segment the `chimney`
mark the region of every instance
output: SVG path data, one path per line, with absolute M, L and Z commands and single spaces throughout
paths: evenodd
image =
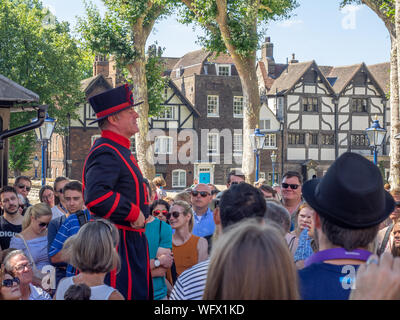
M 109 79 L 111 82 L 113 88 L 115 88 L 117 85 L 119 81 L 118 77 L 119 75 L 119 69 L 118 71 L 116 60 L 115 62 L 115 57 L 111 56 L 109 62 Z
M 299 61 L 295 59 L 295 55 L 293 52 L 292 57 L 292 61 L 291 59 L 290 64 L 294 64 L 299 62 Z
M 267 74 L 269 76 L 274 78 L 275 76 L 275 63 L 273 55 L 273 43 L 271 43 L 271 39 L 270 37 L 266 37 L 261 50 L 261 61 L 264 62 Z
M 106 79 L 109 75 L 109 63 L 105 56 L 101 55 L 97 55 L 96 54 L 95 59 L 93 66 L 93 76 L 98 76 L 96 75 L 102 74 Z

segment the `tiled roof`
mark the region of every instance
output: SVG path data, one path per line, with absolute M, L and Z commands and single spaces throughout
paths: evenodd
M 332 87 L 337 94 L 341 93 L 343 90 L 345 88 L 362 66 L 362 62 L 361 64 L 358 64 L 349 66 L 345 66 L 333 67 L 330 72 L 330 73 L 326 75 L 326 77 L 335 78 L 337 78 L 335 82 Z
M 35 93 L 27 89 L 2 75 L 0 75 L 0 106 L 2 101 L 8 103 L 6 104 L 13 103 L 20 103 L 39 102 L 39 96 Z
M 390 64 L 391 63 L 388 62 L 384 63 L 377 64 L 371 65 L 366 66 L 381 87 L 385 94 L 389 94 L 390 90 Z
M 176 79 L 177 78 L 175 72 L 176 69 L 183 68 L 183 74 L 180 76 L 189 76 L 195 74 L 201 74 L 201 70 L 203 63 L 207 58 L 211 54 L 203 49 L 199 50 L 193 51 L 186 54 L 176 63 L 172 69 L 171 78 Z

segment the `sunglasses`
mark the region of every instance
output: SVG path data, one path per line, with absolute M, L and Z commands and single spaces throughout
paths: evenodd
M 16 186 L 19 187 L 17 188 L 24 189 L 24 188 L 28 191 L 32 190 L 31 189 L 31 187 L 26 186 L 22 184 Z
M 161 214 L 161 213 L 165 216 L 169 215 L 168 214 L 168 210 L 155 210 L 152 212 L 153 216 L 157 216 Z
M 211 194 L 205 191 L 192 191 L 191 194 L 193 197 L 197 197 L 200 193 L 201 197 L 206 197 L 210 195 Z
M 45 227 L 47 228 L 49 224 L 50 223 L 46 223 L 42 222 L 42 223 L 37 224 L 40 225 L 38 226 L 42 228 Z
M 60 190 L 56 190 L 57 192 L 62 194 L 63 193 L 63 189 L 58 189 Z
M 8 287 L 12 287 L 14 282 L 18 285 L 20 284 L 20 282 L 19 278 L 15 277 L 12 279 L 4 279 L 2 283 L 3 286 Z
M 171 217 L 172 215 L 176 220 L 180 215 L 182 213 L 175 211 L 174 212 L 168 213 L 166 216 L 167 219 L 169 220 Z
M 291 189 L 295 190 L 300 186 L 297 184 L 292 184 L 282 183 L 282 188 L 286 189 L 290 187 Z

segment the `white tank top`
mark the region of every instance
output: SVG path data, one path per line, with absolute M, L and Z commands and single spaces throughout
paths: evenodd
M 90 287 L 91 291 L 90 301 L 91 300 L 108 300 L 110 295 L 115 291 L 115 289 L 107 285 L 103 284 L 104 285 Z M 56 292 L 56 300 L 64 300 L 64 295 L 66 291 L 67 291 L 69 287 L 75 284 L 73 281 L 73 277 L 67 277 L 62 279 L 61 279 L 58 285 Z

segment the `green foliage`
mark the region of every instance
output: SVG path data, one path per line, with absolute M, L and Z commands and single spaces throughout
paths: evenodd
M 89 2 L 85 2 L 86 12 L 86 17 L 82 17 L 78 18 L 77 31 L 81 34 L 82 40 L 88 48 L 97 53 L 106 56 L 113 55 L 122 74 L 127 82 L 131 82 L 127 66 L 132 63 L 137 59 L 145 59 L 140 52 L 136 52 L 135 39 L 134 31 L 132 25 L 139 22 L 139 18 L 144 20 L 140 28 L 151 27 L 155 20 L 170 12 L 170 6 L 172 1 L 135 1 L 105 0 L 104 2 L 108 9 L 102 19 L 98 9 L 95 5 Z M 167 80 L 162 78 L 163 66 L 161 59 L 161 52 L 159 49 L 158 52 L 148 53 L 146 63 L 146 74 L 149 110 L 149 116 L 154 116 L 158 114 L 162 108 L 161 105 L 163 98 L 162 94 Z M 151 10 L 147 10 L 150 2 L 154 3 Z M 144 52 L 145 39 L 142 48 Z
M 49 105 L 48 114 L 57 120 L 56 132 L 63 133 L 67 126 L 67 114 L 71 114 L 71 118 L 76 118 L 77 102 L 84 100 L 84 96 L 80 89 L 80 81 L 87 77 L 91 68 L 90 53 L 82 49 L 78 41 L 71 37 L 68 23 L 58 21 L 48 10 L 44 8 L 39 0 L 0 0 L 0 73 L 28 89 L 38 94 L 40 98 L 39 103 Z M 18 137 L 12 138 L 10 142 L 10 166 L 12 170 L 24 171 L 31 165 L 30 158 L 32 148 L 35 144 L 33 131 Z M 28 123 L 36 116 L 35 112 L 11 113 L 11 128 L 16 128 Z
M 395 12 L 395 0 L 371 0 L 372 4 L 376 5 L 382 13 L 383 13 L 392 20 L 394 24 Z M 364 3 L 362 0 L 342 0 L 340 4 L 341 9 L 342 8 L 347 5 L 353 4 L 357 5 L 360 5 Z
M 252 54 L 257 50 L 259 42 L 266 32 L 258 30 L 258 26 L 270 22 L 289 18 L 292 10 L 296 8 L 298 4 L 296 0 L 262 0 L 258 1 L 252 0 L 237 0 L 233 1 L 227 1 L 227 24 L 229 32 L 229 39 L 225 39 L 235 48 L 236 53 L 243 57 L 246 57 Z M 209 50 L 219 53 L 226 52 L 226 44 L 223 39 L 218 25 L 216 21 L 218 13 L 216 0 L 192 0 L 192 11 L 185 6 L 180 6 L 180 22 L 186 24 L 195 23 L 204 29 L 205 33 L 205 37 L 199 37 L 199 42 Z

